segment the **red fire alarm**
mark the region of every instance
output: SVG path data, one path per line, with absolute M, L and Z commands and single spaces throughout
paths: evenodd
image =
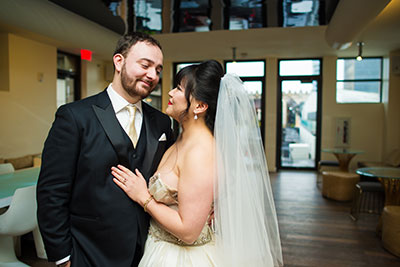
M 92 59 L 92 51 L 85 49 L 81 49 L 81 58 L 82 60 L 86 60 L 91 61 Z

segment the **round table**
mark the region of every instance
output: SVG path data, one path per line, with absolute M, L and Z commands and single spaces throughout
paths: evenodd
M 383 184 L 385 191 L 385 206 L 390 205 L 400 205 L 400 168 L 388 167 L 369 167 L 365 168 L 360 168 L 356 170 L 357 174 L 376 178 Z
M 321 150 L 322 152 L 333 153 L 337 159 L 339 163 L 339 167 L 341 171 L 347 172 L 349 168 L 349 164 L 352 158 L 358 154 L 360 154 L 364 153 L 364 151 L 356 150 L 352 150 L 344 148 L 335 148 L 331 149 L 323 149 Z

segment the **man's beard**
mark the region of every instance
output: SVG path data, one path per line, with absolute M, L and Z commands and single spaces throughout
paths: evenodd
M 126 69 L 125 64 L 124 64 L 121 71 L 121 83 L 123 88 L 130 96 L 135 97 L 140 96 L 142 100 L 143 99 L 147 97 L 153 90 L 155 86 L 152 85 L 154 84 L 150 82 L 150 86 L 153 87 L 149 90 L 143 89 L 139 89 L 137 88 L 139 80 L 137 79 L 135 80 L 129 77 L 126 73 Z

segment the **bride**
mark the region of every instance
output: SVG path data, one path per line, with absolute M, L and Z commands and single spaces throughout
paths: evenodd
M 254 105 L 246 92 L 242 82 L 236 75 L 228 74 L 224 76 L 222 67 L 217 61 L 212 60 L 183 68 L 177 75 L 177 86 L 169 94 L 170 98 L 166 113 L 180 123 L 182 132 L 175 144 L 165 153 L 155 175 L 150 178 L 148 187 L 145 179 L 137 169 L 132 171 L 120 165 L 112 168 L 115 183 L 133 200 L 140 204 L 152 217 L 143 257 L 139 265 L 144 267 L 163 266 L 167 267 L 176 266 L 283 266 L 282 257 L 276 213 L 272 195 L 263 146 L 257 123 Z

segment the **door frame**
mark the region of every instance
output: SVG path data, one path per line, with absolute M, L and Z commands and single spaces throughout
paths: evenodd
M 322 66 L 323 63 L 322 58 L 295 58 L 291 59 L 278 59 L 277 64 L 278 73 L 277 86 L 277 119 L 276 150 L 276 166 L 277 170 L 284 169 L 316 170 L 320 160 L 321 148 L 321 140 L 322 108 L 322 75 L 323 71 Z M 282 166 L 281 157 L 282 131 L 282 81 L 287 80 L 293 80 L 310 81 L 317 80 L 317 119 L 316 128 L 315 163 L 315 167 L 300 167 Z M 320 75 L 296 76 L 279 76 L 279 63 L 284 60 L 320 60 Z
M 60 69 L 57 66 L 57 79 L 73 78 L 74 80 L 74 101 L 80 100 L 82 95 L 81 88 L 81 59 L 79 56 L 66 52 L 59 50 L 57 50 L 57 55 L 60 54 L 75 58 L 76 62 L 77 62 L 76 69 L 75 71 L 71 71 Z

